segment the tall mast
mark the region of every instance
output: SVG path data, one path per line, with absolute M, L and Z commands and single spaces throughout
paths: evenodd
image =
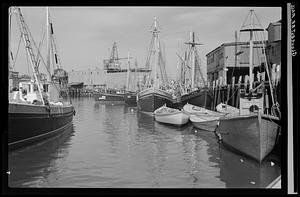
M 139 75 L 137 73 L 137 59 L 135 59 L 135 68 L 134 83 L 135 84 L 134 87 L 135 88 L 134 91 L 140 90 L 138 89 L 140 85 L 139 80 Z
M 235 31 L 235 67 L 237 67 L 237 31 Z
M 195 62 L 195 55 L 196 55 L 195 53 L 196 47 L 194 46 L 199 45 L 203 45 L 200 43 L 196 43 L 195 40 L 195 36 L 194 32 L 190 32 L 190 37 L 189 42 L 184 43 L 190 45 L 191 55 L 192 56 L 191 63 L 192 78 L 191 85 L 192 89 L 195 88 L 195 65 L 196 67 Z
M 47 43 L 46 41 L 47 45 L 47 66 L 46 64 L 48 72 L 47 72 L 48 74 L 48 78 L 50 82 L 51 79 L 50 64 L 50 34 L 49 36 L 50 32 L 49 32 L 50 30 L 49 25 L 50 21 L 49 20 L 49 9 L 50 8 L 46 7 L 46 33 L 47 31 L 46 35 Z
M 253 87 L 253 52 L 253 33 L 256 31 L 264 31 L 260 24 L 255 24 L 254 21 L 254 10 L 251 9 L 250 12 L 249 24 L 248 25 L 244 25 L 243 23 L 242 29 L 239 31 L 248 31 L 250 32 L 249 47 L 249 69 L 250 91 Z M 246 19 L 247 21 L 247 18 Z
M 127 82 L 126 87 L 129 92 L 130 88 L 129 90 L 130 78 L 130 60 L 129 51 L 128 54 L 128 63 L 127 76 Z
M 250 31 L 249 49 L 249 74 L 250 90 L 252 89 L 253 77 L 253 67 L 252 69 L 253 65 L 253 39 L 252 41 L 253 37 L 253 31 Z
M 158 37 L 158 32 L 161 32 L 158 30 L 157 23 L 157 19 L 155 16 L 154 21 L 154 27 L 152 31 L 154 39 L 154 48 L 152 49 L 154 53 L 154 80 L 153 86 L 154 88 L 158 88 L 157 77 L 157 62 L 156 62 L 158 59 L 158 57 L 156 61 L 156 57 L 155 59 L 157 53 L 158 45 L 157 41 Z
M 191 51 L 192 53 L 192 82 L 191 86 L 194 90 L 195 84 L 195 53 L 194 46 L 192 45 Z M 195 41 L 194 39 L 194 33 L 193 31 L 190 35 L 190 40 L 193 44 L 194 42 Z

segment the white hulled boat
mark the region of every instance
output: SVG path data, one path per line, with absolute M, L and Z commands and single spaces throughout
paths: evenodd
M 155 120 L 162 123 L 165 123 L 179 126 L 182 125 L 186 124 L 189 120 L 189 116 L 182 111 L 177 109 L 166 107 L 166 105 L 163 106 L 155 110 L 154 113 Z

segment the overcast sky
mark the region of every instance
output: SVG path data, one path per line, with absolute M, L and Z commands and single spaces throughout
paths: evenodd
M 136 57 L 139 67 L 143 67 L 145 64 L 147 53 L 151 38 L 150 28 L 156 16 L 162 32 L 158 36 L 165 46 L 168 76 L 174 78 L 176 74 L 176 67 L 179 61 L 176 53 L 181 53 L 184 48 L 183 42 L 188 41 L 189 37 L 189 31 L 194 31 L 198 42 L 204 45 L 197 46 L 199 54 L 203 64 L 206 65 L 206 54 L 214 49 L 223 43 L 230 42 L 234 42 L 234 31 L 240 29 L 250 9 L 254 9 L 263 27 L 266 29 L 270 22 L 274 22 L 281 19 L 281 7 L 167 7 L 50 7 L 50 12 L 54 27 L 54 31 L 63 68 L 68 71 L 74 70 L 93 69 L 96 67 L 103 68 L 102 60 L 108 58 L 110 49 L 112 48 L 113 42 L 117 42 L 119 57 L 126 57 L 128 51 L 135 60 Z M 36 42 L 39 43 L 42 38 L 42 34 L 45 29 L 46 13 L 46 7 L 21 7 L 25 20 Z M 28 73 L 28 67 L 26 61 L 23 43 L 22 42 L 17 61 L 14 68 L 22 74 Z M 20 34 L 15 18 L 12 21 L 12 52 L 16 54 Z M 126 68 L 126 61 L 123 61 L 122 67 Z

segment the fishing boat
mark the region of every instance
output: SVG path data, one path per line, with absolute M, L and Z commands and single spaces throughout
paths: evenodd
M 94 91 L 93 94 L 95 101 L 102 103 L 111 104 L 124 104 L 125 102 L 124 97 L 125 93 L 122 91 L 120 91 L 112 89 L 99 89 Z
M 146 63 L 146 69 L 151 68 L 151 72 L 145 77 L 145 81 L 143 89 L 137 93 L 137 106 L 139 110 L 143 112 L 147 112 L 151 114 L 157 109 L 165 104 L 169 107 L 173 107 L 173 97 L 171 93 L 167 91 L 165 87 L 167 83 L 167 77 L 165 67 L 165 61 L 163 60 L 162 51 L 158 39 L 158 33 L 161 31 L 158 29 L 157 18 L 155 18 L 152 33 L 152 38 Z M 150 65 L 150 62 L 154 62 L 154 65 Z M 153 58 L 153 61 L 150 59 Z
M 201 106 L 206 108 L 211 109 L 211 105 L 212 97 L 206 84 L 203 74 L 201 70 L 200 59 L 197 50 L 196 45 L 203 45 L 200 43 L 195 43 L 195 33 L 190 31 L 190 37 L 189 42 L 184 43 L 189 45 L 189 51 L 186 52 L 184 57 L 179 57 L 182 63 L 181 64 L 180 74 L 181 76 L 180 82 L 181 90 L 181 94 L 180 98 L 177 102 L 177 106 L 181 108 L 187 103 L 189 103 L 197 106 Z
M 238 115 L 239 113 L 239 108 L 234 107 L 227 104 L 221 102 L 221 103 L 216 106 L 216 109 L 218 112 L 230 115 Z
M 124 95 L 124 100 L 127 105 L 132 106 L 136 106 L 137 104 L 136 99 L 137 93 L 135 92 L 126 92 Z
M 224 113 L 222 113 L 206 109 L 202 107 L 196 106 L 188 103 L 183 106 L 183 111 L 188 114 L 190 115 L 205 116 L 216 116 L 220 117 L 224 115 Z
M 166 105 L 163 105 L 163 106 L 155 110 L 154 113 L 155 120 L 162 123 L 170 124 L 179 126 L 182 125 L 186 124 L 189 120 L 189 116 L 182 111 L 177 109 L 166 107 Z
M 254 10 L 250 10 L 249 17 L 249 25 L 243 25 L 240 31 L 243 32 L 250 32 L 249 49 L 249 92 L 247 88 L 240 90 L 240 96 L 239 100 L 240 104 L 239 109 L 239 114 L 221 117 L 216 133 L 220 135 L 223 143 L 228 146 L 249 157 L 261 162 L 273 149 L 280 131 L 280 110 L 272 92 L 273 86 L 269 72 L 266 57 L 264 57 L 265 61 L 265 69 L 268 76 L 269 82 L 262 81 L 258 86 L 253 87 L 253 51 L 253 34 L 259 31 L 263 32 L 264 28 L 260 24 L 258 20 L 254 24 Z M 268 86 L 271 92 L 272 104 L 271 111 L 266 110 L 264 105 L 268 102 L 266 95 L 267 90 Z M 265 51 L 264 45 L 261 45 L 263 50 Z M 260 37 L 255 34 L 256 39 Z
M 10 23 L 14 14 L 18 22 L 19 28 L 21 32 L 21 37 L 24 43 L 27 56 L 29 60 L 33 75 L 31 79 L 19 82 L 17 87 L 10 87 L 9 97 L 8 118 L 8 146 L 9 150 L 17 149 L 42 140 L 54 135 L 61 134 L 72 126 L 73 115 L 75 115 L 75 111 L 70 100 L 66 100 L 65 96 L 68 96 L 68 91 L 65 91 L 68 83 L 58 76 L 50 74 L 50 69 L 51 59 L 54 59 L 53 63 L 61 72 L 62 70 L 59 57 L 55 46 L 51 52 L 49 47 L 48 50 L 48 60 L 46 64 L 41 55 L 38 47 L 34 46 L 30 43 L 34 43 L 33 37 L 31 35 L 20 8 L 11 6 L 9 15 Z M 50 20 L 50 16 L 47 7 L 47 41 L 48 45 L 56 46 L 54 38 L 53 24 Z M 17 57 L 13 58 L 12 53 L 11 45 L 9 45 L 9 51 L 10 55 L 9 62 L 9 70 L 12 71 L 12 64 L 15 64 Z M 48 73 L 48 79 L 43 77 L 42 73 L 39 72 L 40 62 L 41 62 L 46 66 Z M 38 56 L 35 55 L 34 50 L 35 48 L 38 52 Z M 50 58 L 50 51 L 51 55 L 55 58 Z M 10 28 L 8 32 L 12 32 Z
M 219 116 L 206 116 L 190 115 L 190 118 L 189 118 L 195 128 L 197 128 L 201 130 L 205 130 L 214 132 L 215 131 L 217 126 L 219 122 Z

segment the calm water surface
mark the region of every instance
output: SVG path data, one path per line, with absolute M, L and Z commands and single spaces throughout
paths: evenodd
M 73 127 L 61 135 L 29 147 L 10 152 L 8 156 L 8 164 L 10 173 L 8 183 L 10 187 L 56 187 L 71 188 L 75 187 L 92 188 L 151 188 L 156 187 L 179 188 L 216 188 L 265 187 L 281 173 L 278 156 L 272 154 L 261 164 L 255 162 L 228 150 L 218 143 L 214 133 L 193 129 L 191 123 L 183 127 L 175 127 L 155 122 L 151 116 L 138 112 L 136 108 L 123 105 L 111 105 L 99 104 L 91 98 L 76 98 L 72 100 L 76 111 L 73 121 Z

